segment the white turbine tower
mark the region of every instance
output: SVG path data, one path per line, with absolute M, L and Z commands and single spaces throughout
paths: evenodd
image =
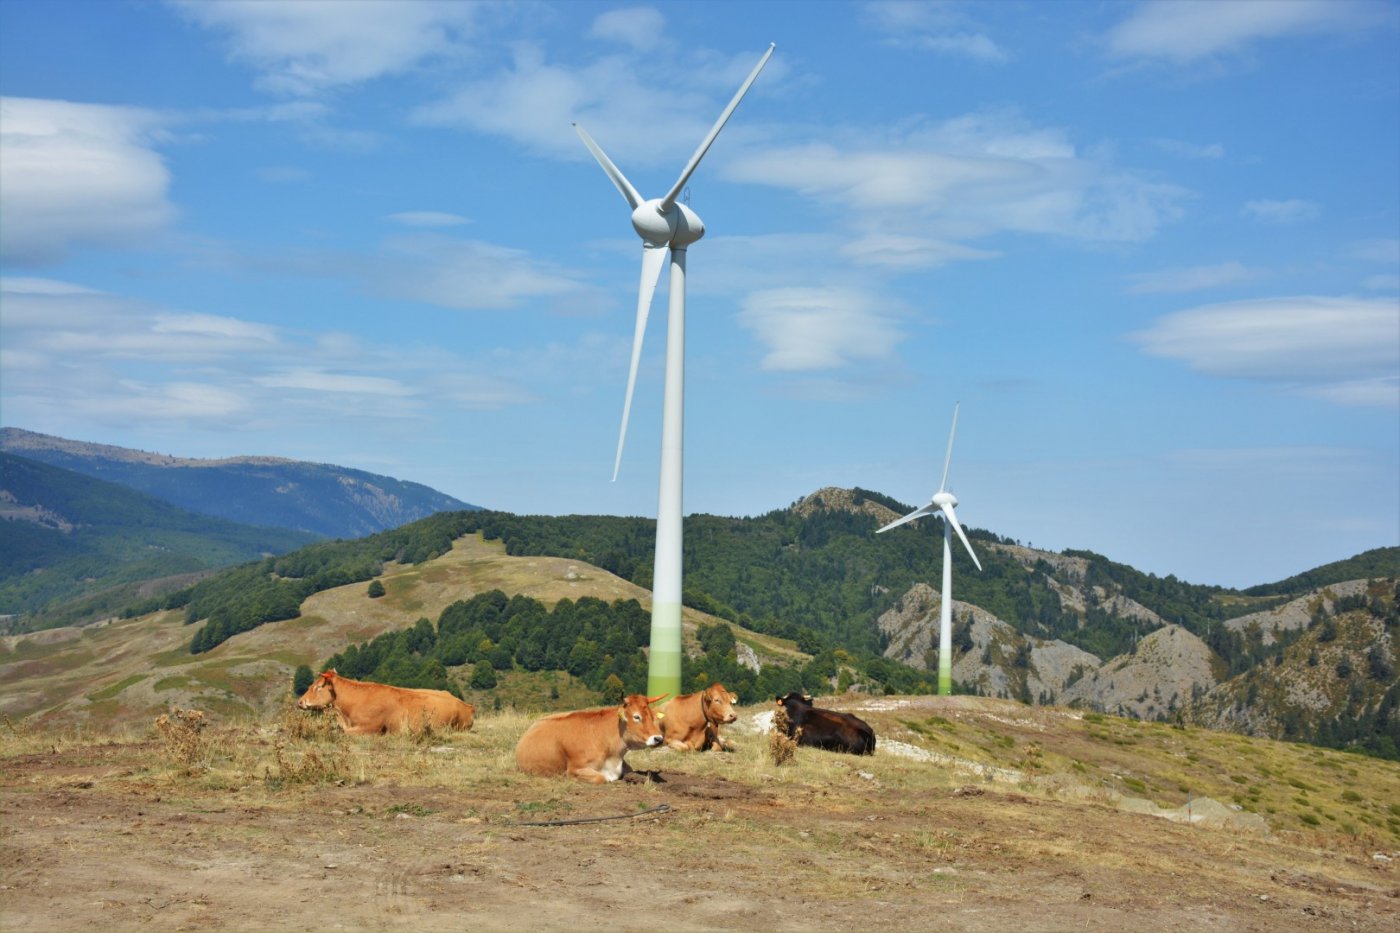
M 950 695 L 952 686 L 951 629 L 951 597 L 952 563 L 951 533 L 955 532 L 980 572 L 981 566 L 954 511 L 959 499 L 946 489 L 959 408 L 956 404 L 949 438 L 943 473 L 939 488 L 928 504 L 879 529 L 878 534 L 924 516 L 939 514 L 943 519 L 943 555 L 940 615 L 938 687 L 940 695 Z
M 677 201 L 698 165 L 773 53 L 772 43 L 698 147 L 664 198 L 645 200 L 583 128 L 574 123 L 580 137 L 632 209 L 632 225 L 643 241 L 642 264 L 630 367 L 613 476 L 616 481 L 622 455 L 645 330 L 654 291 L 668 250 L 671 256 L 661 458 L 653 585 L 653 601 L 647 695 L 680 694 L 682 568 L 682 515 L 685 275 L 686 249 L 704 235 L 703 221 L 687 206 Z

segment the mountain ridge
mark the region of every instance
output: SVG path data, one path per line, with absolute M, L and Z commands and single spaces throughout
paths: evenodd
M 13 427 L 0 428 L 0 450 L 124 485 L 190 511 L 251 525 L 285 528 L 329 538 L 355 538 L 399 526 L 437 512 L 480 508 L 424 485 L 348 467 L 268 456 L 243 456 L 209 459 L 181 457 L 63 438 Z

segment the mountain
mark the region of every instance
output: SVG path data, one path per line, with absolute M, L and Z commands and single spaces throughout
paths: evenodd
M 437 512 L 479 508 L 420 484 L 337 466 L 270 457 L 237 457 L 217 460 L 182 458 L 112 446 L 74 441 L 10 427 L 0 429 L 0 450 L 132 488 L 189 511 L 250 525 L 291 529 L 329 538 L 354 538 L 399 526 Z
M 308 533 L 272 528 L 258 528 L 196 514 L 131 489 L 9 453 L 0 453 L 0 519 L 4 522 L 0 540 L 0 615 L 32 613 L 63 601 L 82 597 L 85 601 L 68 607 L 46 624 L 63 624 L 107 615 L 140 596 L 161 590 L 158 579 L 173 577 L 167 589 L 189 584 L 189 575 L 299 548 L 315 539 Z
M 964 568 L 954 609 L 954 677 L 958 690 L 1042 705 L 1054 704 L 1177 724 L 1189 722 L 1400 756 L 1396 633 L 1400 548 L 1366 558 L 1374 578 L 1264 597 L 1146 574 L 1088 551 L 1044 552 L 977 528 L 968 530 L 984 569 Z M 320 664 L 337 658 L 373 679 L 466 686 L 487 661 L 509 691 L 537 691 L 557 677 L 597 692 L 612 673 L 626 686 L 637 675 L 635 631 L 637 611 L 583 598 L 647 600 L 655 523 L 611 516 L 528 516 L 476 510 L 444 513 L 357 540 L 325 542 L 229 570 L 128 609 L 123 615 L 162 620 L 163 666 L 184 654 L 208 685 L 231 676 L 219 660 L 240 657 L 275 682 L 295 663 Z M 877 526 L 908 508 L 869 491 L 826 489 L 766 515 L 744 519 L 695 514 L 686 520 L 686 682 L 720 678 L 749 701 L 793 688 L 810 692 L 917 693 L 933 690 L 942 544 L 937 522 L 912 523 L 908 534 L 874 537 Z M 385 595 L 372 599 L 365 584 L 373 579 Z M 541 606 L 521 597 L 548 592 Z

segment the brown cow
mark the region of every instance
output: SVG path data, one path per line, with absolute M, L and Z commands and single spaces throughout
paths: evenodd
M 719 726 L 737 721 L 733 706 L 739 698 L 725 689 L 722 684 L 717 682 L 700 692 L 676 697 L 666 705 L 662 720 L 663 733 L 668 747 L 681 751 L 732 750 L 731 746 L 722 739 L 719 733 Z
M 318 710 L 334 707 L 343 730 L 350 734 L 378 734 L 422 727 L 471 729 L 474 719 L 474 708 L 446 691 L 439 690 L 407 688 L 355 680 L 340 676 L 333 668 L 322 673 L 297 702 L 297 709 Z
M 628 750 L 660 745 L 663 741 L 658 717 L 649 704 L 665 698 L 665 694 L 651 699 L 639 694 L 626 696 L 620 706 L 552 714 L 535 722 L 524 733 L 516 748 L 517 766 L 524 772 L 545 776 L 565 774 L 594 783 L 614 782 L 632 769 L 623 761 Z

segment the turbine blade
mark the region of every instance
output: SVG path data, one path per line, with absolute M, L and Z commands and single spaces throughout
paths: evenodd
M 616 454 L 613 481 L 616 481 L 620 468 L 643 341 L 650 308 L 658 280 L 668 252 L 667 247 L 644 244 L 643 249 L 638 301 L 630 366 L 623 413 Z
M 942 509 L 944 520 L 949 522 L 969 554 L 978 570 L 982 569 L 980 562 L 972 549 L 969 541 L 962 527 L 957 518 L 951 505 L 944 505 Z
M 663 199 L 658 209 L 661 214 L 669 212 L 698 165 L 773 53 L 776 45 L 771 42 L 768 48 L 690 159 L 677 181 Z
M 955 404 L 955 409 L 945 459 L 945 463 L 942 477 L 938 492 L 946 491 L 947 486 L 946 484 L 951 460 L 951 456 L 956 429 L 960 402 Z
M 580 124 L 572 123 L 581 139 L 619 191 L 633 209 L 639 206 L 644 200 L 637 191 Z
M 914 511 L 903 517 L 892 522 L 877 530 L 877 534 L 887 531 L 916 519 L 933 513 L 936 509 L 931 503 Z

